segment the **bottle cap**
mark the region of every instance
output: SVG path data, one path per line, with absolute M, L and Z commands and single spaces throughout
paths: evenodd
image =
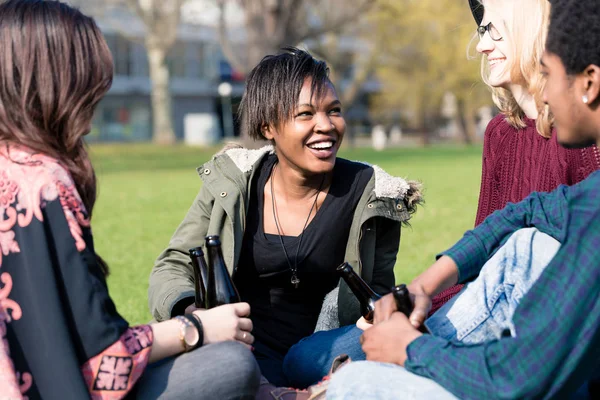
M 221 245 L 220 238 L 218 235 L 210 235 L 205 238 L 207 247 L 208 246 L 219 246 Z
M 195 247 L 189 250 L 189 254 L 195 256 L 203 256 L 204 254 L 204 253 L 201 247 Z
M 336 270 L 339 273 L 348 272 L 353 270 L 349 263 L 345 262 L 344 263 L 337 267 Z
M 398 285 L 393 287 L 392 290 L 394 292 L 406 292 L 408 291 L 406 285 L 404 284 L 400 284 Z

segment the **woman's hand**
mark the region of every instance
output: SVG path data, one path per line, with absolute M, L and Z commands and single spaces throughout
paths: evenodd
M 251 332 L 253 328 L 252 322 L 248 317 L 250 313 L 250 304 L 242 302 L 228 305 L 224 305 L 207 310 L 197 310 L 193 312 L 202 322 L 204 333 L 204 344 L 207 344 L 233 340 L 238 341 L 249 346 L 254 342 L 254 338 Z
M 192 304 L 185 308 L 185 314 L 190 314 L 197 310 L 204 310 L 204 308 L 197 308 L 193 302 Z
M 373 324 L 366 321 L 364 317 L 362 317 L 356 322 L 356 326 L 360 329 L 364 331 L 372 327 L 373 325 Z

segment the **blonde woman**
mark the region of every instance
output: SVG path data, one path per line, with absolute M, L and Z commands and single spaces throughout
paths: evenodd
M 551 7 L 549 0 L 469 0 L 470 7 L 477 24 L 478 41 L 476 49 L 482 56 L 482 79 L 491 89 L 494 102 L 500 112 L 489 124 L 486 130 L 484 141 L 481 187 L 475 225 L 479 225 L 487 216 L 511 203 L 519 202 L 533 191 L 548 192 L 563 184 L 572 185 L 584 179 L 592 172 L 600 167 L 600 154 L 596 145 L 582 149 L 566 149 L 558 144 L 553 124 L 553 117 L 541 98 L 545 80 L 541 73 L 539 60 L 543 54 Z M 458 292 L 462 286 L 456 286 L 433 298 L 432 313 Z

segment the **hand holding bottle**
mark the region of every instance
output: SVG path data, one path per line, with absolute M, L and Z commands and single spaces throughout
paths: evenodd
M 401 307 L 398 306 L 398 301 L 393 292 L 383 297 L 375 303 L 374 325 L 388 320 L 394 312 L 399 311 L 403 313 L 408 317 L 411 324 L 416 328 L 424 328 L 423 324 L 431 307 L 431 297 L 424 292 L 418 284 L 414 283 L 403 289 L 408 289 L 408 297 L 403 303 Z M 393 290 L 397 288 L 396 286 Z
M 396 311 L 389 319 L 380 323 L 365 331 L 360 338 L 362 348 L 366 355 L 367 360 L 387 363 L 391 363 L 403 366 L 407 358 L 407 354 L 406 350 L 409 344 L 422 334 L 411 325 L 405 315 Z
M 192 304 L 185 308 L 185 314 L 189 314 L 192 313 L 197 310 L 206 310 L 203 308 L 198 308 L 193 302 Z
M 412 312 L 410 313 L 409 320 L 414 327 L 418 329 L 422 327 L 431 309 L 432 303 L 432 299 L 423 289 L 419 284 L 412 282 L 408 287 L 408 288 L 413 306 Z
M 220 306 L 207 310 L 197 310 L 193 313 L 199 317 L 202 322 L 204 333 L 204 344 L 215 343 L 225 341 L 239 341 L 249 347 L 254 341 L 254 337 L 251 333 L 253 327 L 252 322 L 248 317 L 250 313 L 250 305 L 247 303 L 235 303 Z
M 374 316 L 373 325 L 376 325 L 382 322 L 386 321 L 391 317 L 394 312 L 398 311 L 394 297 L 391 292 L 383 297 L 375 303 L 375 309 Z

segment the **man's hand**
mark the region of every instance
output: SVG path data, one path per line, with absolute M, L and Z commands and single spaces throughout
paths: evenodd
M 396 312 L 388 319 L 380 323 L 365 331 L 360 339 L 363 351 L 365 352 L 368 360 L 388 363 L 392 363 L 403 366 L 407 358 L 406 349 L 411 342 L 423 334 L 413 327 L 406 316 L 400 312 Z
M 376 325 L 387 320 L 391 317 L 393 313 L 397 311 L 396 303 L 392 293 L 391 293 L 384 296 L 375 302 L 375 306 L 374 319 L 373 324 Z
M 426 294 L 423 288 L 420 284 L 412 282 L 407 288 L 409 291 L 411 300 L 413 304 L 413 310 L 409 318 L 410 322 L 415 328 L 419 328 L 422 326 L 428 315 L 432 305 L 432 300 L 430 296 Z

